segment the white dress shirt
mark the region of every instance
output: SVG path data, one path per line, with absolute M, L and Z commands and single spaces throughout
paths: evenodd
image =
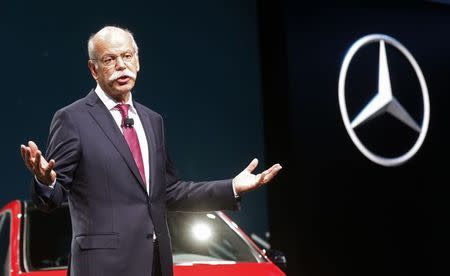
M 142 156 L 143 160 L 144 169 L 146 180 L 145 178 L 146 189 L 149 193 L 149 152 L 147 140 L 144 129 L 142 123 L 134 106 L 132 99 L 132 94 L 131 92 L 128 100 L 125 104 L 130 105 L 128 116 L 129 118 L 133 119 L 134 123 L 133 127 L 135 128 L 138 138 Z M 106 107 L 110 112 L 120 130 L 122 131 L 121 122 L 122 124 L 122 116 L 118 108 L 115 106 L 120 103 L 116 101 L 106 93 L 102 89 L 98 84 L 94 91 Z

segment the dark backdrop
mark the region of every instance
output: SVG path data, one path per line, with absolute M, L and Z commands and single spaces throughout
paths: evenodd
M 241 171 L 255 156 L 261 160 L 260 169 L 264 167 L 264 144 L 262 123 L 258 43 L 255 1 L 187 1 L 166 1 L 0 1 L 0 40 L 2 87 L 4 126 L 0 140 L 2 147 L 2 182 L 0 190 L 0 203 L 4 205 L 8 201 L 16 198 L 25 199 L 29 197 L 30 175 L 22 163 L 19 152 L 19 145 L 31 139 L 36 141 L 41 148 L 45 148 L 49 124 L 55 111 L 77 99 L 85 96 L 95 84 L 87 68 L 87 38 L 105 25 L 116 25 L 128 28 L 133 32 L 140 49 L 141 68 L 134 94 L 135 99 L 160 113 L 164 117 L 170 151 L 181 177 L 197 180 L 231 178 Z M 247 195 L 243 200 L 242 212 L 231 214 L 245 230 L 263 236 L 267 230 L 267 221 L 265 189 Z
M 450 130 L 448 105 L 450 84 L 448 76 L 450 72 L 450 6 L 420 1 L 376 1 L 334 4 L 322 2 L 314 4 L 291 0 L 286 0 L 278 3 L 262 3 L 260 7 L 264 103 L 266 124 L 267 161 L 279 160 L 284 164 L 284 172 L 279 179 L 283 184 L 269 186 L 269 212 L 273 246 L 283 249 L 287 255 L 289 275 L 448 275 L 448 253 L 449 211 L 447 169 L 450 150 L 448 142 Z M 431 120 L 428 135 L 421 149 L 414 158 L 402 166 L 389 168 L 374 164 L 361 154 L 353 144 L 344 127 L 338 105 L 338 82 L 340 67 L 347 50 L 358 39 L 370 33 L 382 33 L 394 37 L 407 47 L 421 67 L 428 85 L 431 104 Z M 348 92 L 347 99 L 357 108 L 362 108 L 377 90 L 378 47 L 373 45 L 360 52 L 347 78 L 358 88 Z M 377 145 L 376 152 L 385 153 L 397 149 L 397 154 L 409 148 L 415 135 L 388 115 L 374 120 L 362 129 L 365 136 Z M 395 49 L 388 46 L 387 53 L 394 93 L 418 121 L 423 112 L 416 98 L 420 92 L 412 70 Z M 350 110 L 351 119 L 356 115 L 356 110 Z
M 254 155 L 262 160 L 266 144 L 266 163 L 281 162 L 284 168 L 269 190 L 270 227 L 273 246 L 287 253 L 290 275 L 440 275 L 448 271 L 447 262 L 449 204 L 446 174 L 448 153 L 448 101 L 450 62 L 449 7 L 444 4 L 409 1 L 389 3 L 371 1 L 357 4 L 306 3 L 292 0 L 270 1 L 255 1 L 178 1 L 117 2 L 109 1 L 52 3 L 31 1 L 0 3 L 0 18 L 2 65 L 2 87 L 4 123 L 1 140 L 4 149 L 2 163 L 4 169 L 0 200 L 2 204 L 14 198 L 28 198 L 29 176 L 19 157 L 19 144 L 33 138 L 43 147 L 52 115 L 59 108 L 85 95 L 94 84 L 87 69 L 86 41 L 89 35 L 108 23 L 124 26 L 133 31 L 140 48 L 141 69 L 135 95 L 138 100 L 162 114 L 165 119 L 171 153 L 183 177 L 197 179 L 231 177 L 242 169 Z M 355 147 L 345 131 L 338 108 L 337 83 L 341 63 L 346 52 L 355 40 L 369 33 L 384 33 L 398 39 L 412 52 L 424 72 L 431 98 L 431 119 L 429 133 L 419 153 L 409 162 L 401 167 L 387 168 L 371 163 Z M 263 235 L 267 228 L 265 189 L 245 196 L 242 211 L 233 215 L 245 230 Z M 388 48 L 394 86 L 407 87 L 409 79 L 395 53 Z M 372 83 L 376 72 L 370 59 L 376 51 L 368 49 L 365 54 L 369 60 L 354 77 L 362 86 Z M 367 133 L 383 139 L 400 128 L 384 118 L 391 128 Z M 415 105 L 406 100 L 408 108 Z M 368 98 L 373 91 L 365 91 Z

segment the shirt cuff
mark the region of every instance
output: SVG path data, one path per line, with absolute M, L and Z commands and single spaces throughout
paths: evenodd
M 54 189 L 56 182 L 56 180 L 50 185 L 49 186 L 41 183 L 37 178 L 35 175 L 35 186 L 39 194 L 45 197 L 50 198 L 51 195 Z
M 232 181 L 232 186 L 234 197 L 237 199 L 241 197 L 237 194 L 235 187 L 234 178 Z

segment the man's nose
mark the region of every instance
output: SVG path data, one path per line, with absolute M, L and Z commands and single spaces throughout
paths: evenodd
M 120 57 L 117 57 L 116 62 L 116 69 L 118 70 L 122 70 L 126 68 L 125 62 L 123 61 L 122 57 L 118 56 Z

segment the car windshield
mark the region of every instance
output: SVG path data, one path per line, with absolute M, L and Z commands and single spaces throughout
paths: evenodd
M 233 223 L 227 223 L 224 219 L 224 214 L 220 212 L 196 213 L 168 212 L 168 224 L 172 242 L 173 259 L 175 264 L 196 263 L 223 263 L 248 262 L 262 262 L 266 261 L 253 246 L 234 229 Z M 67 267 L 71 240 L 71 228 L 68 205 L 66 205 L 48 214 L 40 211 L 36 207 L 29 206 L 25 220 L 24 229 L 25 265 L 30 270 L 54 269 Z
M 36 208 L 30 207 L 25 218 L 24 231 L 26 236 L 24 240 L 25 252 L 26 252 L 25 265 L 29 270 L 36 270 L 52 268 L 62 268 L 68 266 L 68 257 L 70 252 L 71 236 L 71 225 L 68 206 L 56 209 L 50 213 L 44 213 Z
M 172 241 L 172 250 L 174 263 L 200 263 L 211 262 L 228 263 L 241 262 L 263 262 L 264 260 L 255 249 L 232 229 L 233 225 L 228 225 L 222 218 L 223 214 L 217 212 L 203 213 L 195 213 L 169 212 L 168 219 L 168 223 Z

